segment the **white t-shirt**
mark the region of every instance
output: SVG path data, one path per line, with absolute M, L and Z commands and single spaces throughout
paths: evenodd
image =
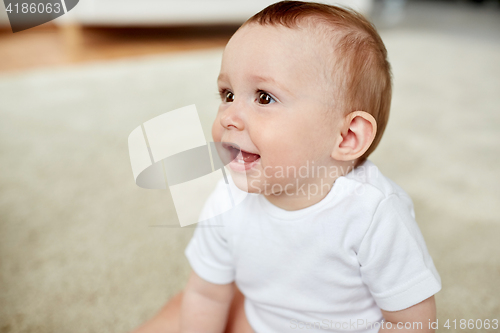
M 252 328 L 259 333 L 308 331 L 306 332 L 378 332 L 382 318 L 381 309 L 392 311 L 402 310 L 422 301 L 441 290 L 441 281 L 416 222 L 411 199 L 400 187 L 382 175 L 373 163 L 365 161 L 361 166 L 336 180 L 332 189 L 323 200 L 309 207 L 294 211 L 287 211 L 273 205 L 262 195 L 250 194 L 236 207 L 225 213 L 199 223 L 185 253 L 194 271 L 204 280 L 217 284 L 226 284 L 234 281 L 245 296 L 245 312 Z M 218 198 L 228 195 L 226 185 L 222 180 L 207 201 L 202 214 L 217 210 Z M 240 191 L 230 179 L 230 191 Z

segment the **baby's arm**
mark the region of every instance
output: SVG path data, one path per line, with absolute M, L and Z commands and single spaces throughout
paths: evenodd
M 214 284 L 204 280 L 193 271 L 185 288 L 181 308 L 181 333 L 192 333 L 201 332 L 206 333 L 215 332 L 219 333 L 224 331 L 230 306 L 234 293 L 234 283 L 224 284 Z
M 436 308 L 434 296 L 431 296 L 425 300 L 404 310 L 391 312 L 382 310 L 385 323 L 378 333 L 389 332 L 417 332 L 434 333 L 434 329 L 429 328 L 429 323 L 432 323 L 436 321 Z M 392 328 L 387 328 L 387 322 L 392 323 Z

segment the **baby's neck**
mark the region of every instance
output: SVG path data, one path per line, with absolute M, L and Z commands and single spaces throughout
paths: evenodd
M 318 203 L 326 197 L 332 188 L 335 182 L 338 178 L 347 174 L 354 169 L 353 163 L 341 163 L 337 166 L 339 171 L 333 175 L 329 175 L 326 177 L 302 180 L 302 181 L 295 179 L 289 183 L 292 184 L 297 184 L 292 189 L 288 189 L 286 193 L 283 191 L 279 193 L 269 194 L 263 194 L 268 201 L 274 205 L 285 210 L 292 211 L 306 208 Z

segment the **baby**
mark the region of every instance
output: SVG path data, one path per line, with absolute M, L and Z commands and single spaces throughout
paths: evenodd
M 200 223 L 185 252 L 193 270 L 184 291 L 171 299 L 156 317 L 139 328 L 136 332 L 260 332 L 384 332 L 394 330 L 406 332 L 432 332 L 436 314 L 434 296 L 441 288 L 441 282 L 414 217 L 412 201 L 402 189 L 381 174 L 367 158 L 380 141 L 388 120 L 391 98 L 391 75 L 385 47 L 374 27 L 357 12 L 328 5 L 295 1 L 283 1 L 272 5 L 250 18 L 231 38 L 224 51 L 218 85 L 222 101 L 212 131 L 214 142 L 221 142 L 221 149 L 231 156 L 229 184 L 232 193 L 248 192 L 247 197 L 232 210 Z M 202 215 L 216 211 L 227 191 L 225 183 L 221 181 L 205 204 Z

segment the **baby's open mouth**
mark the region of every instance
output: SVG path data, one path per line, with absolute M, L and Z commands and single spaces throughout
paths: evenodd
M 229 143 L 222 143 L 222 146 L 229 151 L 230 155 L 231 163 L 235 163 L 249 165 L 255 162 L 259 159 L 260 159 L 260 155 L 258 154 L 248 152 L 242 149 L 237 147 L 236 145 Z

